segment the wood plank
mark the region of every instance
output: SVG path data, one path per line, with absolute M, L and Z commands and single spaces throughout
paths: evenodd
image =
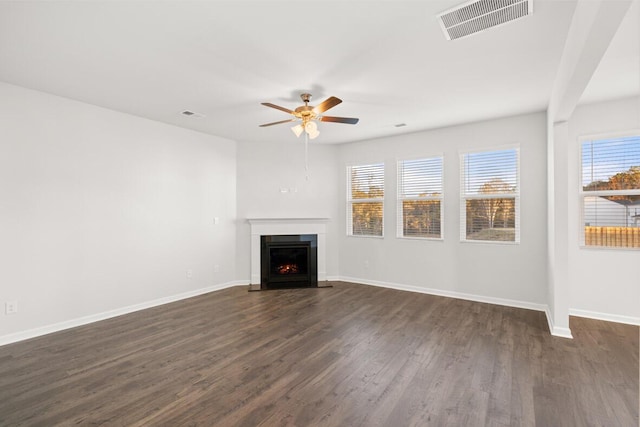
M 251 293 L 244 287 L 232 288 L 18 343 L 0 347 L 0 425 L 152 425 L 343 426 L 476 425 L 499 426 L 524 425 L 638 425 L 638 327 L 571 317 L 572 341 L 550 336 L 544 313 L 335 281 L 331 289 L 298 289 Z

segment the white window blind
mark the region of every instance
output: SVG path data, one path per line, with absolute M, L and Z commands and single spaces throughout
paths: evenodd
M 636 134 L 629 136 L 609 139 L 583 140 L 581 146 L 581 157 L 582 171 L 580 195 L 581 196 L 583 227 L 581 227 L 581 238 L 584 246 L 640 249 L 640 135 Z
M 355 236 L 383 236 L 384 186 L 384 163 L 375 164 L 347 166 L 347 234 Z
M 461 241 L 519 242 L 520 238 L 519 211 L 519 152 L 518 148 L 466 153 L 461 154 Z
M 443 162 L 442 156 L 411 160 L 398 160 L 397 172 L 398 172 L 397 237 L 442 238 Z

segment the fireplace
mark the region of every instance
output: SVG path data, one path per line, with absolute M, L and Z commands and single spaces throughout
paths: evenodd
M 317 235 L 261 235 L 261 290 L 306 287 L 317 287 L 318 282 L 317 255 Z
M 250 226 L 251 237 L 250 241 L 251 261 L 251 273 L 249 290 L 262 290 L 262 236 L 284 235 L 288 236 L 295 235 L 315 235 L 317 244 L 314 245 L 316 254 L 315 260 L 316 264 L 317 279 L 318 283 L 327 281 L 327 239 L 326 235 L 329 218 L 246 218 Z M 260 289 L 251 288 L 254 286 Z

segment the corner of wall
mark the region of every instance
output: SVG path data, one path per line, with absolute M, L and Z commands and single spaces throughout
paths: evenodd
M 573 339 L 571 331 L 569 327 L 563 327 L 555 326 L 549 307 L 545 311 L 546 316 L 548 323 L 549 329 L 552 336 L 560 337 L 564 338 Z

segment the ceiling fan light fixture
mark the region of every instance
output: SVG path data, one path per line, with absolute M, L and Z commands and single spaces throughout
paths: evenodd
M 262 105 L 285 112 L 293 116 L 293 118 L 259 125 L 261 127 L 265 127 L 300 120 L 299 124 L 292 127 L 291 130 L 298 138 L 304 131 L 307 137 L 305 140 L 317 138 L 320 134 L 316 121 L 350 124 L 353 125 L 359 123 L 357 118 L 327 116 L 321 115 L 326 111 L 343 102 L 339 98 L 332 96 L 327 99 L 315 107 L 309 106 L 309 102 L 311 95 L 307 93 L 300 94 L 305 105 L 300 106 L 293 110 L 270 103 L 266 102 L 261 103 Z M 516 0 L 520 2 L 525 0 Z
M 292 132 L 298 137 L 301 135 L 304 129 L 301 124 L 299 124 L 291 128 Z
M 317 132 L 317 125 L 316 123 L 312 121 L 308 121 L 305 125 L 305 131 L 310 135 L 316 132 Z

